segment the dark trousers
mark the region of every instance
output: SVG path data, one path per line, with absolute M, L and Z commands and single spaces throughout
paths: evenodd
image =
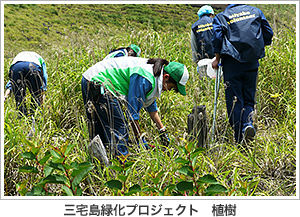
M 103 143 L 111 149 L 109 150 L 117 150 L 114 154 L 121 155 L 127 155 L 128 153 L 127 145 L 128 141 L 128 125 L 120 105 L 119 101 L 100 85 L 93 82 L 90 82 L 83 77 L 81 82 L 82 94 L 83 99 L 88 121 L 89 135 L 91 141 L 96 135 L 99 135 Z
M 255 97 L 257 82 L 258 68 L 251 70 L 247 71 L 243 71 L 243 69 L 237 70 L 238 69 L 223 68 L 224 81 L 226 102 L 227 112 L 230 123 L 234 130 L 236 142 L 240 143 L 243 137 L 242 133 L 245 127 L 253 124 L 253 117 L 255 101 Z
M 40 98 L 42 91 L 41 87 L 43 82 L 43 78 L 42 71 L 40 66 L 32 62 L 18 62 L 11 66 L 9 76 L 10 80 L 12 84 L 12 90 L 14 94 L 16 103 L 16 107 L 18 108 L 20 112 L 26 116 L 29 115 L 25 103 L 26 89 L 27 87 L 31 95 L 31 102 L 30 113 L 33 113 L 33 109 L 35 109 L 41 105 Z

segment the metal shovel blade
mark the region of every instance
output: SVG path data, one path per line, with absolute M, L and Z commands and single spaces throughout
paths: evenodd
M 219 68 L 218 68 L 216 77 L 215 82 L 215 95 L 214 104 L 213 121 L 212 132 L 211 141 L 213 145 L 214 139 L 215 128 L 216 120 L 216 115 L 217 103 L 219 91 L 221 75 L 222 73 L 222 68 L 221 61 L 219 64 Z
M 104 163 L 107 168 L 110 164 L 110 162 L 107 156 L 107 153 L 105 148 L 99 135 L 96 135 L 93 139 L 88 146 L 89 153 L 93 156 L 97 158 L 100 162 Z

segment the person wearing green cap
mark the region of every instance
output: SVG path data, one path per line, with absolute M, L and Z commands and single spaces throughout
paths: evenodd
M 120 57 L 129 56 L 135 57 L 139 57 L 139 56 L 141 52 L 141 48 L 138 46 L 134 44 L 132 44 L 127 47 L 122 47 L 115 49 L 111 50 L 107 56 L 104 59 Z
M 158 114 L 156 99 L 160 97 L 162 91 L 168 91 L 173 89 L 183 95 L 186 95 L 186 91 L 185 86 L 188 80 L 189 76 L 187 69 L 183 64 L 176 62 L 170 62 L 164 59 L 152 59 L 140 58 L 121 57 L 106 59 L 96 64 L 87 70 L 83 75 L 81 84 L 83 99 L 89 124 L 88 125 L 91 140 L 98 134 L 103 142 L 109 147 L 116 147 L 116 156 L 121 155 L 126 156 L 129 154 L 127 149 L 128 139 L 128 120 L 131 124 L 136 140 L 138 141 L 142 140 L 145 148 L 150 148 L 145 139 L 141 138 L 141 130 L 139 126 L 140 109 L 145 108 L 156 125 L 160 134 L 163 144 L 168 146 L 169 138 L 165 127 L 162 123 Z M 127 119 L 125 117 L 120 102 L 124 98 L 127 106 Z

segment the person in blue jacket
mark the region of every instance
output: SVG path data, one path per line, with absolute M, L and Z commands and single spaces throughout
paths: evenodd
M 141 48 L 138 46 L 134 44 L 130 44 L 129 46 L 125 48 L 126 47 L 122 47 L 115 49 L 111 50 L 107 56 L 104 59 L 120 57 L 128 56 L 133 57 L 139 57 L 139 56 L 141 52 Z
M 35 52 L 23 51 L 18 54 L 13 60 L 10 67 L 9 72 L 9 77 L 10 79 L 6 85 L 6 89 L 4 97 L 4 102 L 13 91 L 15 97 L 16 105 L 21 114 L 27 116 L 30 113 L 32 113 L 35 108 L 43 103 L 44 99 L 44 92 L 47 91 L 47 78 L 48 78 L 46 65 L 44 59 L 40 55 Z M 31 95 L 31 104 L 32 106 L 29 113 L 28 112 L 25 103 L 26 89 L 28 89 Z
M 212 22 L 213 24 L 213 19 L 214 11 L 212 7 L 208 5 L 204 5 L 198 10 L 197 14 L 199 18 L 191 27 L 191 40 L 192 58 L 195 63 L 196 63 L 200 60 L 205 58 L 209 58 L 211 59 L 215 56 L 213 50 L 212 40 L 213 34 L 213 27 Z
M 258 8 L 242 4 L 229 4 L 224 11 L 216 15 L 213 21 L 213 47 L 216 58 L 212 65 L 213 69 L 218 69 L 220 61 L 222 66 L 224 79 L 226 104 L 229 121 L 234 130 L 234 135 L 236 143 L 240 143 L 244 140 L 252 140 L 256 133 L 253 123 L 253 119 L 255 100 L 256 89 L 258 74 L 259 60 L 265 56 L 265 46 L 271 45 L 273 34 L 272 29 L 262 11 Z

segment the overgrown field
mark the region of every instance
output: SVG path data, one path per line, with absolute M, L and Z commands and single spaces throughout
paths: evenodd
M 8 69 L 15 55 L 24 50 L 30 50 L 39 53 L 46 61 L 48 72 L 48 89 L 41 116 L 38 110 L 34 115 L 37 123 L 35 134 L 30 140 L 27 136 L 31 128 L 31 118 L 18 119 L 14 101 L 12 97 L 5 102 L 4 117 L 4 153 L 4 191 L 6 196 L 25 195 L 93 195 L 97 196 L 116 195 L 132 195 L 136 196 L 153 195 L 194 195 L 249 196 L 292 196 L 296 194 L 296 5 L 255 5 L 263 11 L 274 31 L 273 44 L 266 48 L 266 56 L 260 62 L 255 123 L 258 129 L 256 138 L 243 151 L 233 144 L 233 132 L 228 124 L 224 96 L 224 88 L 221 81 L 219 95 L 215 139 L 207 150 L 196 148 L 193 143 L 188 143 L 187 117 L 195 105 L 205 105 L 208 119 L 208 140 L 210 144 L 214 101 L 214 80 L 201 79 L 196 71 L 196 65 L 192 62 L 190 44 L 190 27 L 198 18 L 196 13 L 201 5 L 127 4 L 90 4 L 58 5 L 44 4 L 40 5 L 6 4 L 4 8 L 4 82 L 8 82 Z M 187 87 L 187 96 L 183 97 L 173 92 L 165 92 L 158 101 L 159 113 L 169 133 L 171 144 L 165 150 L 161 145 L 157 130 L 145 111 L 141 112 L 140 125 L 149 142 L 157 147 L 149 151 L 137 148 L 137 144 L 131 144 L 130 149 L 131 154 L 126 164 L 122 167 L 116 160 L 110 168 L 101 166 L 96 160 L 92 161 L 87 149 L 89 143 L 88 132 L 80 84 L 83 72 L 106 56 L 111 49 L 126 46 L 132 43 L 139 45 L 142 50 L 141 56 L 147 58 L 158 57 L 180 62 L 186 65 L 190 73 L 190 77 Z M 220 12 L 222 5 L 217 5 L 215 12 Z

